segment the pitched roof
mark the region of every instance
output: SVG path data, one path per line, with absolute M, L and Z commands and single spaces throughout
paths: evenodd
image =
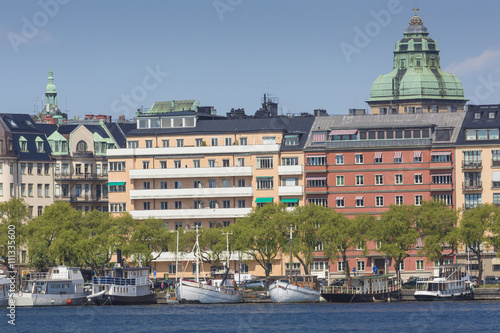
M 29 114 L 0 114 L 0 115 L 9 128 L 13 132 L 21 132 L 25 133 L 30 132 L 37 133 L 41 132 L 35 127 L 35 123 Z
M 51 148 L 44 134 L 24 133 L 13 133 L 13 147 L 18 156 L 21 161 L 50 161 Z M 37 136 L 43 140 L 43 152 L 37 152 L 36 140 Z M 27 142 L 27 151 L 21 151 L 20 139 L 21 137 L 25 138 Z
M 97 133 L 103 138 L 109 138 L 109 135 L 101 125 L 82 125 L 85 127 L 92 133 Z

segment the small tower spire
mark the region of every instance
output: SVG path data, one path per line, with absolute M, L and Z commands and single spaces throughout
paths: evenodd
M 56 87 L 54 83 L 53 70 L 49 69 L 48 83 L 46 87 L 45 98 L 45 111 L 47 111 L 57 109 L 57 94 Z

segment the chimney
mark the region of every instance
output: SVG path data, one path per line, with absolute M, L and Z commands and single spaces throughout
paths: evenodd
M 324 109 L 315 109 L 314 112 L 314 116 L 318 117 L 319 116 L 328 116 L 327 111 Z

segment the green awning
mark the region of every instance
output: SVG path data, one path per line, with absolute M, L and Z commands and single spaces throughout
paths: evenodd
M 281 202 L 284 203 L 298 203 L 299 199 L 282 199 Z
M 272 196 L 267 198 L 256 198 L 255 203 L 271 203 L 273 200 Z
M 110 182 L 109 181 L 108 186 L 122 186 L 126 184 L 126 182 Z
M 270 179 L 274 177 L 272 176 L 258 176 L 255 178 L 260 179 Z

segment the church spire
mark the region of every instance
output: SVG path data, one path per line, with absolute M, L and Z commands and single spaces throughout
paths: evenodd
M 46 87 L 45 98 L 45 106 L 47 112 L 51 109 L 57 109 L 57 94 L 56 87 L 54 83 L 54 81 L 53 72 L 51 68 L 49 71 L 48 83 Z

